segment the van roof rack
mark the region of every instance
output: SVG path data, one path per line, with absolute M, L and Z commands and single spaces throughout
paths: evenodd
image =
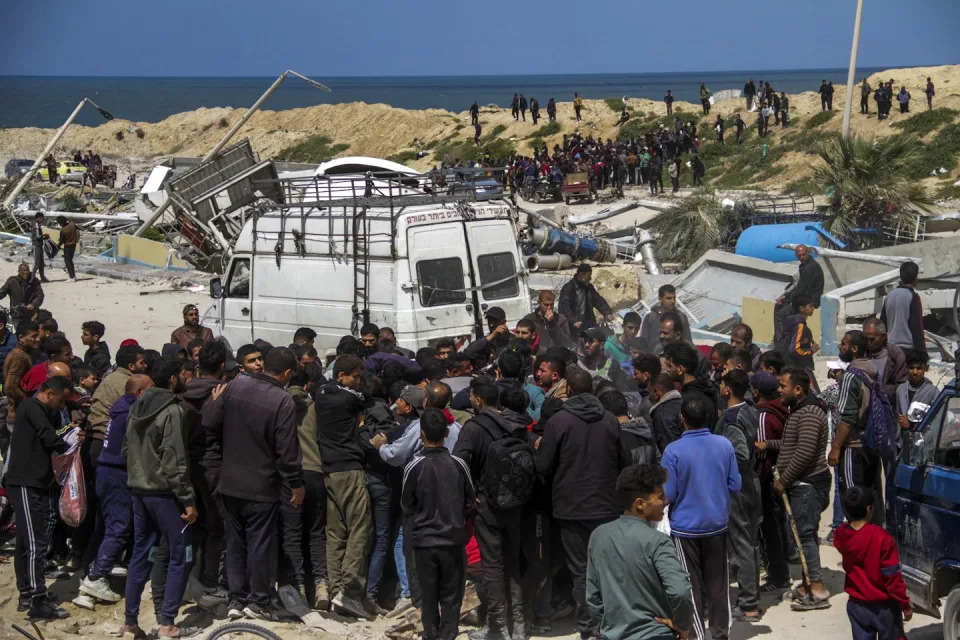
M 507 198 L 501 180 L 505 168 L 477 168 L 455 167 L 420 174 L 385 171 L 346 175 L 321 175 L 252 181 L 265 192 L 275 192 L 278 187 L 282 197 L 277 208 L 284 211 L 294 208 L 309 209 L 365 208 L 371 210 L 389 211 L 391 216 L 399 215 L 403 208 L 447 203 L 478 202 Z M 368 215 L 380 217 L 380 211 L 368 211 Z

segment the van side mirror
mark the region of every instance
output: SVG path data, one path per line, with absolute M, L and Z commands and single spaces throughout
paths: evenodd
M 217 277 L 210 280 L 210 297 L 214 299 L 219 299 L 223 297 L 223 288 L 221 279 Z
M 924 437 L 922 433 L 918 431 L 907 431 L 903 433 L 903 461 L 910 466 L 919 467 L 923 467 L 929 462 L 927 453 L 925 447 Z

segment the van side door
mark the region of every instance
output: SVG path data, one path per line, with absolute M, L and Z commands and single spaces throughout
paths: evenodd
M 413 292 L 415 313 L 413 318 L 418 338 L 423 340 L 474 333 L 477 323 L 476 298 L 471 277 L 470 262 L 466 247 L 463 224 L 459 222 L 444 223 L 409 227 L 407 233 L 408 254 L 412 281 L 415 285 Z
M 251 309 L 252 280 L 251 275 L 250 259 L 246 257 L 237 257 L 232 260 L 225 283 L 223 297 L 220 301 L 222 312 L 221 328 L 223 334 L 232 345 L 238 346 L 253 342 L 254 336 Z
M 513 226 L 509 220 L 490 219 L 469 221 L 465 223 L 471 261 L 478 287 L 479 301 L 481 312 L 493 306 L 498 306 L 504 309 L 508 322 L 511 327 L 521 318 L 531 312 L 531 306 L 527 289 L 522 283 L 521 262 L 518 253 L 518 247 Z

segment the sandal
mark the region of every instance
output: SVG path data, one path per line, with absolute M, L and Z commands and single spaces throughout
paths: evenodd
M 761 593 L 772 593 L 780 591 L 785 591 L 791 588 L 791 582 L 788 581 L 780 584 L 769 582 L 765 583 L 758 588 Z
M 742 610 L 739 606 L 735 606 L 731 611 L 732 619 L 743 622 L 756 622 L 761 620 L 764 613 L 763 609 L 759 608 L 749 612 Z M 755 613 L 758 615 L 747 615 L 750 613 Z
M 799 601 L 797 601 L 791 604 L 791 610 L 796 611 L 810 611 L 830 608 L 831 604 L 828 599 L 819 599 L 812 597 Z

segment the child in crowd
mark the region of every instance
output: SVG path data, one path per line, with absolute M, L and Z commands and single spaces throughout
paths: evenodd
M 845 573 L 845 590 L 848 595 L 847 613 L 850 620 L 854 640 L 898 640 L 905 637 L 903 623 L 913 617 L 901 571 L 896 544 L 891 535 L 882 528 L 870 522 L 873 514 L 873 492 L 869 487 L 854 487 L 847 489 L 843 496 L 843 508 L 848 521 L 835 532 L 834 545 L 841 554 Z
M 915 402 L 930 406 L 939 394 L 939 389 L 925 376 L 929 369 L 929 356 L 923 351 L 914 349 L 907 351 L 906 360 L 908 371 L 908 379 L 897 387 L 896 401 L 896 408 L 900 429 L 910 429 L 916 425 L 917 420 L 911 420 L 909 414 L 910 406 Z

